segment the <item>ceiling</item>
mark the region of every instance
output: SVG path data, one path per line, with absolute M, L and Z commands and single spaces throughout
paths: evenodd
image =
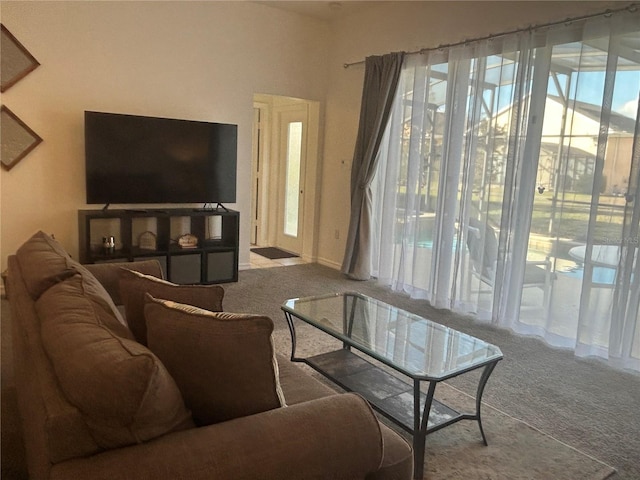
M 331 21 L 341 17 L 347 16 L 362 10 L 367 9 L 376 4 L 387 3 L 378 1 L 356 1 L 352 0 L 342 1 L 301 1 L 273 0 L 271 1 L 257 1 L 257 3 L 299 14 L 327 21 Z

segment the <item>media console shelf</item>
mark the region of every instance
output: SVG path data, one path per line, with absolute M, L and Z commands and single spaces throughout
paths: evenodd
M 238 280 L 239 233 L 239 212 L 225 209 L 203 209 L 174 208 L 170 209 L 144 209 L 78 210 L 80 262 L 85 264 L 124 261 L 131 262 L 154 258 L 160 261 L 166 278 L 172 282 L 182 284 L 204 284 L 234 282 Z M 197 245 L 190 247 L 181 247 L 177 241 L 185 234 L 196 236 Z M 115 237 L 115 247 L 105 249 L 103 237 Z

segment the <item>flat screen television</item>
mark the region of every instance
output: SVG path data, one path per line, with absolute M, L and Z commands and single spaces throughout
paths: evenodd
M 88 204 L 111 204 L 212 203 L 236 203 L 237 125 L 112 113 L 85 111 L 85 141 L 86 197 Z

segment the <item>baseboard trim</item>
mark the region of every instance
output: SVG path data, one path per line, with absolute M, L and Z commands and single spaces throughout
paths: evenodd
M 323 258 L 317 257 L 317 262 L 318 264 L 332 268 L 336 270 L 340 270 L 341 268 L 341 264 L 334 261 Z

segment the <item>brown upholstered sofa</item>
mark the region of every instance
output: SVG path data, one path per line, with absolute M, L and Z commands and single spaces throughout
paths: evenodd
M 367 402 L 353 394 L 337 394 L 283 357 L 264 370 L 275 374 L 275 385 L 284 398 L 275 408 L 263 407 L 256 413 L 204 424 L 191 415 L 193 398 L 182 394 L 180 379 L 173 377 L 153 349 L 137 341 L 122 316 L 119 282 L 123 264 L 79 265 L 49 236 L 39 231 L 8 259 L 7 292 L 11 308 L 16 385 L 30 479 L 248 479 L 409 479 L 412 473 L 411 447 L 397 434 L 378 422 Z M 148 275 L 161 276 L 160 265 L 153 260 L 124 265 Z M 235 322 L 234 315 L 212 314 L 215 320 Z M 166 301 L 148 308 L 175 308 Z M 204 313 L 196 310 L 197 321 L 208 321 Z M 269 327 L 271 320 L 260 317 L 258 324 Z M 170 337 L 162 348 L 173 348 Z M 162 302 L 147 296 L 146 303 Z

